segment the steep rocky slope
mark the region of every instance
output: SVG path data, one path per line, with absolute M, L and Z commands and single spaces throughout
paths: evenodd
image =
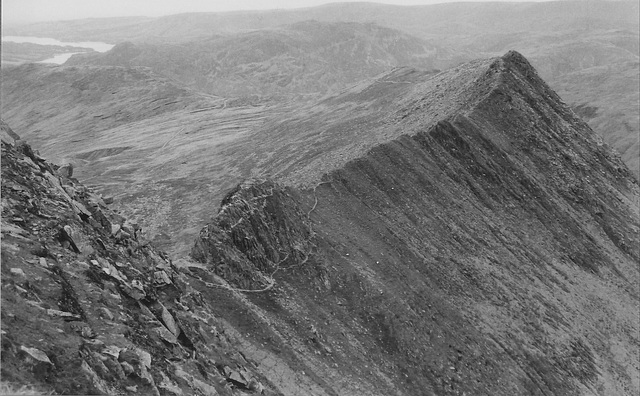
M 640 129 L 638 125 L 640 100 L 638 64 L 639 58 L 639 34 L 638 27 L 624 29 L 617 27 L 603 27 L 594 22 L 594 28 L 582 30 L 568 30 L 535 34 L 524 32 L 510 35 L 500 34 L 480 36 L 469 42 L 469 48 L 483 49 L 489 53 L 496 50 L 499 54 L 509 48 L 515 48 L 527 56 L 543 78 L 567 103 L 571 105 L 584 120 L 610 145 L 620 152 L 624 160 L 636 177 L 640 177 L 640 168 L 638 164 L 639 150 L 637 140 Z M 579 109 L 587 109 L 586 113 Z
M 316 353 L 301 355 L 309 365 L 333 380 L 329 388 L 339 394 L 635 394 L 638 390 L 638 227 L 638 184 L 620 159 L 551 91 L 522 56 L 512 52 L 498 59 L 461 66 L 456 77 L 465 81 L 449 81 L 443 91 L 450 113 L 434 113 L 434 91 L 424 91 L 420 99 L 406 92 L 424 88 L 437 77 L 402 85 L 405 97 L 412 98 L 359 128 L 362 136 L 342 125 L 314 131 L 322 136 L 317 152 L 298 153 L 293 165 L 275 166 L 280 184 L 267 181 L 243 184 L 226 196 L 215 220 L 203 230 L 191 253 L 195 261 L 208 265 L 208 269 L 196 268 L 202 281 L 229 287 L 215 277 L 222 276 L 234 288 L 256 291 L 248 294 L 264 321 Z M 338 375 L 328 362 L 340 367 L 340 378 L 364 378 L 359 390 L 333 381 Z M 347 133 L 352 144 L 346 148 L 321 149 Z M 340 98 L 344 102 L 373 93 L 371 86 Z M 357 119 L 359 110 L 346 108 Z
M 68 166 L 59 167 L 47 162 L 21 140 L 14 146 L 2 140 L 2 254 L 1 369 L 2 389 L 19 389 L 24 385 L 43 394 L 75 394 L 217 395 L 273 394 L 279 388 L 263 375 L 256 362 L 247 358 L 240 348 L 253 345 L 224 318 L 227 310 L 244 306 L 240 300 L 210 300 L 190 285 L 190 279 L 162 252 L 157 250 L 144 239 L 142 229 L 109 208 L 104 199 L 72 178 L 73 169 Z M 281 359 L 268 350 L 262 353 L 262 358 L 276 369 Z

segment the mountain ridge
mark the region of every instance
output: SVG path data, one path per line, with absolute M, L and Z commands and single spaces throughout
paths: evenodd
M 131 142 L 131 148 L 95 165 L 119 168 L 118 156 L 127 155 L 134 171 L 147 158 L 170 144 L 176 158 L 156 156 L 155 173 L 163 177 L 132 192 L 170 203 L 176 212 L 156 214 L 173 218 L 183 231 L 192 215 L 203 219 L 217 212 L 192 244 L 192 257 L 164 258 L 138 240 L 136 226 L 108 210 L 62 168 L 55 170 L 24 145 L 17 151 L 3 142 L 3 289 L 15 288 L 15 297 L 3 292 L 3 315 L 14 314 L 14 321 L 3 321 L 3 360 L 8 353 L 25 366 L 1 366 L 21 382 L 21 374 L 45 386 L 52 381 L 62 391 L 78 384 L 86 389 L 187 393 L 315 395 L 427 395 L 637 394 L 638 295 L 635 286 L 640 278 L 638 184 L 624 164 L 546 84 L 523 56 L 513 51 L 501 57 L 471 62 L 435 75 L 406 68 L 396 69 L 367 84 L 359 84 L 307 108 L 291 108 L 239 133 L 212 129 L 226 115 L 256 116 L 260 108 L 188 108 L 179 119 L 165 120 L 154 142 Z M 20 331 L 25 312 L 46 319 L 37 306 L 45 303 L 76 316 L 85 311 L 86 321 L 73 320 L 57 335 L 55 328 L 67 322 L 59 318 L 44 321 L 52 335 L 42 345 L 37 332 Z M 62 273 L 81 297 L 57 299 L 60 286 L 40 263 L 40 243 L 47 245 Z M 208 155 L 193 169 L 183 165 L 182 149 L 194 154 L 193 143 Z M 98 317 L 103 300 L 124 307 L 113 320 Z M 42 178 L 60 182 L 72 201 L 38 183 Z M 113 149 L 113 132 L 127 125 L 111 129 L 93 145 Z M 63 337 L 66 353 L 56 360 L 57 343 Z M 203 145 L 214 137 L 227 137 L 215 146 Z M 72 362 L 73 372 L 60 371 L 63 362 Z M 114 339 L 110 321 L 125 337 Z M 60 233 L 62 224 L 82 232 Z M 82 209 L 109 214 L 105 219 Z M 41 368 L 53 377 L 38 377 Z
M 638 281 L 638 184 L 614 153 L 599 146 L 594 134 L 542 81 L 522 56 L 513 51 L 500 58 L 475 64 L 482 83 L 475 101 L 434 124 L 426 119 L 416 134 L 403 134 L 363 152 L 309 185 L 278 185 L 268 181 L 243 185 L 226 195 L 218 215 L 201 233 L 191 255 L 209 269 L 198 276 L 215 284 L 214 275 L 224 277 L 231 287 L 256 291 L 261 296 L 252 298 L 268 317 L 279 317 L 278 328 L 296 328 L 294 318 L 301 314 L 314 320 L 320 353 L 328 347 L 333 357 L 348 356 L 352 365 L 368 362 L 407 394 L 451 394 L 632 394 L 638 385 L 628 360 L 624 364 L 613 345 L 619 341 L 629 346 L 637 342 L 633 313 L 638 297 L 633 285 Z M 350 335 L 350 347 L 340 342 L 335 322 L 341 330 L 365 328 Z M 479 356 L 491 356 L 491 366 L 475 365 Z M 623 326 L 598 326 L 603 316 Z M 382 394 L 388 393 L 381 381 L 376 383 Z M 613 316 L 609 316 L 616 305 L 624 308 Z
M 126 123 L 114 128 L 109 126 L 114 115 L 110 106 L 101 113 L 90 108 L 76 123 L 94 123 L 96 131 L 91 139 L 55 118 L 37 124 L 42 131 L 53 124 L 65 136 L 74 141 L 73 145 L 58 144 L 44 153 L 57 161 L 75 161 L 81 165 L 76 168 L 79 177 L 89 179 L 106 194 L 115 196 L 122 208 L 130 217 L 143 218 L 150 233 L 169 238 L 162 248 L 187 252 L 192 239 L 211 212 L 205 203 L 222 199 L 224 191 L 232 188 L 244 179 L 276 177 L 313 185 L 329 170 L 347 162 L 357 152 L 361 155 L 378 143 L 412 130 L 423 128 L 423 123 L 435 123 L 468 101 L 462 84 L 472 85 L 487 69 L 492 61 L 480 60 L 436 75 L 400 68 L 309 105 L 288 107 L 232 105 L 230 100 L 197 96 L 197 101 L 173 104 L 177 111 L 162 111 L 148 122 Z M 144 96 L 134 95 L 135 105 L 122 102 L 123 107 L 142 106 L 147 113 L 158 105 L 148 103 Z M 93 118 L 92 114 L 105 114 L 106 119 Z M 40 66 L 42 70 L 54 71 L 59 69 Z M 144 136 L 154 136 L 153 142 L 145 141 Z M 32 140 L 31 133 L 22 133 L 26 139 Z M 185 196 L 184 189 L 188 187 L 192 194 Z M 15 111 L 23 111 L 24 107 L 16 106 Z M 22 131 L 23 125 L 18 124 L 15 129 Z M 152 162 L 141 160 L 145 158 L 154 158 Z

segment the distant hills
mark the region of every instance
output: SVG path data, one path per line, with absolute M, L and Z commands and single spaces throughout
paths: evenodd
M 49 36 L 64 40 L 95 40 L 119 44 L 111 53 L 74 59 L 69 63 L 148 67 L 191 88 L 215 95 L 235 97 L 242 96 L 247 103 L 291 97 L 292 92 L 298 100 L 312 94 L 334 92 L 396 66 L 410 66 L 425 69 L 444 69 L 472 59 L 496 56 L 514 48 L 525 55 L 546 79 L 573 108 L 598 108 L 597 117 L 588 117 L 587 121 L 607 142 L 617 149 L 636 175 L 640 176 L 637 159 L 640 155 L 637 136 L 640 132 L 637 109 L 640 104 L 638 97 L 639 26 L 637 1 L 589 1 L 530 3 L 454 3 L 425 6 L 395 6 L 370 3 L 343 3 L 303 9 L 217 13 L 193 13 L 154 18 L 113 18 L 41 23 L 23 26 L 3 27 L 5 34 Z
M 335 91 L 398 66 L 411 66 L 428 70 L 446 68 L 471 56 L 443 48 L 393 29 L 386 28 L 373 24 L 349 23 L 328 23 L 313 21 L 306 21 L 282 27 L 227 36 L 220 36 L 175 44 L 149 44 L 121 43 L 105 54 L 92 54 L 74 57 L 66 64 L 75 65 L 144 66 L 200 91 L 226 97 L 248 96 L 252 95 L 267 96 L 322 94 Z
M 210 99 L 192 91 L 176 85 L 167 79 L 149 70 L 118 67 L 58 67 L 50 65 L 27 64 L 20 67 L 3 69 L 2 77 L 3 119 L 15 128 L 25 131 L 23 136 L 30 141 L 38 141 L 41 149 L 46 152 L 56 153 L 55 159 L 61 161 L 61 154 L 70 155 L 77 142 L 74 136 L 81 135 L 91 145 L 91 138 L 100 137 L 102 131 L 177 110 L 197 108 L 200 103 L 209 103 Z M 53 135 L 49 132 L 52 125 L 57 132 Z
M 592 0 L 523 3 L 488 2 L 470 3 L 450 3 L 422 6 L 397 6 L 372 3 L 336 3 L 310 8 L 228 12 L 224 13 L 188 13 L 155 18 L 112 18 L 40 23 L 22 26 L 5 27 L 4 33 L 8 35 L 31 35 L 38 33 L 70 41 L 82 40 L 103 41 L 115 44 L 124 41 L 165 43 L 186 41 L 218 34 L 227 34 L 272 28 L 308 20 L 315 20 L 323 22 L 350 22 L 367 23 L 372 22 L 425 39 L 436 37 L 449 39 L 444 44 L 460 43 L 460 38 L 479 39 L 483 36 L 502 36 L 505 40 L 515 33 L 530 34 L 558 31 L 606 29 L 637 30 L 638 1 L 607 2 Z

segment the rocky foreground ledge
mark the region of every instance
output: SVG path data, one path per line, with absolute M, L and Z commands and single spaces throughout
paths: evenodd
M 24 143 L 13 145 L 2 143 L 2 381 L 19 387 L 28 384 L 45 393 L 70 394 L 135 394 L 164 395 L 261 393 L 269 395 L 268 382 L 257 374 L 233 346 L 239 342 L 225 331 L 225 324 L 213 315 L 208 302 L 185 282 L 185 275 L 181 274 L 164 253 L 157 250 L 142 238 L 140 228 L 109 208 L 104 199 L 73 179 L 68 168 L 60 168 L 47 162 Z

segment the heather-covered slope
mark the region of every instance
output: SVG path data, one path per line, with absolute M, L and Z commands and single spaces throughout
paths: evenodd
M 255 137 L 266 120 L 278 117 L 292 106 L 277 106 L 255 105 L 239 99 L 214 97 L 179 87 L 173 82 L 143 68 L 106 67 L 61 67 L 42 65 L 24 65 L 2 71 L 2 118 L 26 140 L 35 144 L 42 153 L 56 162 L 74 162 L 77 177 L 107 195 L 115 197 L 118 208 L 141 223 L 149 233 L 149 237 L 164 243 L 162 247 L 174 251 L 187 252 L 195 236 L 206 220 L 208 201 L 212 195 L 220 200 L 222 193 L 250 175 L 236 165 L 246 160 L 256 142 Z
M 80 152 L 83 142 L 91 144 L 98 138 L 103 136 L 103 131 L 116 127 L 142 121 L 153 123 L 149 119 L 177 111 L 187 111 L 215 105 L 216 98 L 207 97 L 179 86 L 147 69 L 116 67 L 59 67 L 48 65 L 27 64 L 2 70 L 2 117 L 29 142 L 38 142 L 37 147 L 53 160 L 59 162 Z
M 250 295 L 263 320 L 318 354 L 303 354 L 306 364 L 334 379 L 334 372 L 325 362 L 335 362 L 343 378 L 363 377 L 361 393 L 380 394 L 637 394 L 638 296 L 638 185 L 625 166 L 546 85 L 522 56 L 513 52 L 489 62 L 466 65 L 468 79 L 443 89 L 460 102 L 458 107 L 435 121 L 426 104 L 434 95 L 432 91 L 392 109 L 369 126 L 366 139 L 349 133 L 353 145 L 327 168 L 315 169 L 329 156 L 324 149 L 299 164 L 305 169 L 282 167 L 278 174 L 285 186 L 266 182 L 242 185 L 226 197 L 216 219 L 202 231 L 191 256 L 210 267 L 197 276 L 216 285 L 216 273 L 238 288 L 261 291 Z M 317 131 L 327 143 L 351 130 L 339 127 Z M 333 387 L 337 394 L 355 393 L 354 389 Z M 368 91 L 354 92 L 354 102 Z M 419 89 L 424 80 L 409 89 Z

